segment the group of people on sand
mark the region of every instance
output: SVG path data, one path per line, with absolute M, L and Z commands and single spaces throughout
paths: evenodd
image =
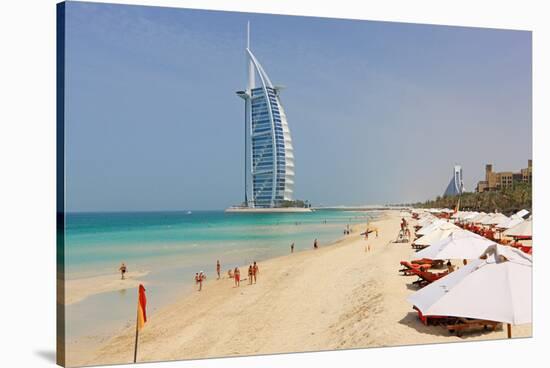
M 257 281 L 257 276 L 259 273 L 259 269 L 258 265 L 256 261 L 248 267 L 248 278 L 249 284 L 256 283 Z M 235 287 L 239 287 L 241 279 L 241 273 L 238 266 L 233 269 L 228 269 L 227 274 L 228 278 L 234 279 Z M 202 271 L 196 274 L 195 279 L 197 284 L 199 285 L 198 288 L 199 292 L 202 288 L 202 280 L 206 279 L 206 275 Z M 219 260 L 217 260 L 216 265 L 217 280 L 221 279 L 221 264 Z M 203 276 L 201 279 L 201 275 Z

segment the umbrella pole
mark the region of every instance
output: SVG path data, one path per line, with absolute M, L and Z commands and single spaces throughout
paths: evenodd
M 510 340 L 512 337 L 511 324 L 508 323 L 507 326 L 507 336 Z

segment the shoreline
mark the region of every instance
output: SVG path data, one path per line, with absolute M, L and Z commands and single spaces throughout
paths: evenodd
M 413 279 L 398 275 L 399 261 L 411 259 L 412 251 L 409 243 L 394 243 L 399 227 L 399 211 L 384 211 L 379 218 L 368 223 L 378 228 L 380 236 L 365 241 L 360 235 L 367 224 L 354 224 L 352 233 L 328 245 L 321 244 L 318 250 L 305 250 L 259 262 L 258 284 L 250 285 L 244 280 L 239 288 L 233 287 L 233 280 L 222 273 L 222 280 L 210 279 L 205 282 L 201 292 L 195 291 L 179 297 L 172 303 L 153 312 L 140 337 L 139 362 L 166 360 L 175 360 L 357 348 L 505 338 L 505 331 L 473 333 L 458 338 L 435 326 L 423 326 L 405 298 L 415 290 L 407 286 Z M 67 356 L 67 366 L 132 362 L 134 329 L 131 325 L 118 331 L 97 350 L 81 347 Z M 531 325 L 514 327 L 514 337 L 531 336 Z M 246 268 L 242 266 L 241 274 L 245 279 Z M 372 250 L 368 253 L 366 244 L 371 244 Z
M 127 273 L 124 280 L 120 279 L 120 273 L 113 273 L 90 277 L 71 279 L 65 280 L 65 299 L 64 304 L 67 306 L 84 301 L 87 298 L 94 295 L 133 288 L 137 287 L 140 283 L 145 284 L 147 283 L 139 278 L 149 275 L 149 271 L 133 271 Z

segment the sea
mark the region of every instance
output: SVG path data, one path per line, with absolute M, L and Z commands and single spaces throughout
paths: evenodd
M 228 269 L 288 254 L 292 242 L 296 252 L 312 248 L 315 238 L 321 247 L 342 238 L 347 225 L 372 221 L 379 216 L 379 212 L 370 211 L 318 210 L 308 213 L 226 213 L 222 211 L 141 212 L 69 213 L 65 214 L 65 279 L 100 276 L 117 272 L 121 262 L 125 262 L 129 271 L 148 271 L 147 275 L 141 278 L 146 284 L 149 314 L 184 294 L 193 291 L 195 272 L 204 271 L 210 279 L 216 277 L 216 260 L 220 261 L 224 275 Z M 128 289 L 120 291 L 98 294 L 66 307 L 66 336 L 69 343 L 85 338 L 101 339 L 112 334 L 113 330 L 130 326 L 135 323 L 136 303 L 136 290 Z

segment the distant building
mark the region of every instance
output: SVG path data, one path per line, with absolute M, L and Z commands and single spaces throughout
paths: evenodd
M 463 178 L 462 173 L 462 167 L 459 165 L 455 165 L 453 169 L 453 174 L 451 179 L 443 195 L 446 196 L 454 196 L 462 194 L 464 190 Z
M 485 180 L 478 183 L 476 191 L 481 193 L 482 192 L 494 190 L 499 190 L 513 187 L 514 183 L 519 183 L 519 182 L 531 184 L 532 180 L 532 160 L 529 158 L 527 168 L 521 169 L 518 173 L 510 172 L 493 172 L 493 164 L 487 164 L 485 171 Z
M 237 95 L 245 100 L 245 203 L 247 208 L 272 208 L 282 206 L 285 202 L 293 201 L 294 183 L 294 156 L 291 136 L 286 116 L 279 96 L 281 87 L 274 86 L 264 69 L 250 49 L 250 35 L 248 27 L 246 54 L 248 65 L 248 85 L 246 90 L 238 91 Z M 256 74 L 259 78 L 260 83 L 256 84 Z

